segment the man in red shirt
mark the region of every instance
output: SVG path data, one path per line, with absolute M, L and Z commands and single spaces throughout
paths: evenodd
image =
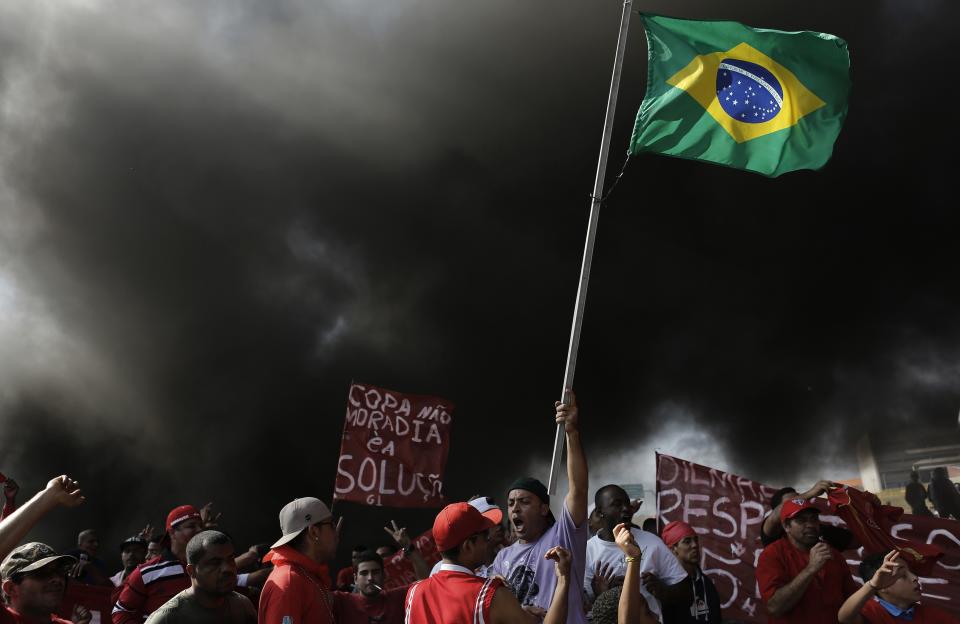
M 916 624 L 946 624 L 958 622 L 957 618 L 938 608 L 921 604 L 921 586 L 918 578 L 908 567 L 897 551 L 891 551 L 885 557 L 878 554 L 865 557 L 860 566 L 861 577 L 869 580 L 842 605 L 837 618 L 843 624 L 895 624 L 909 622 Z
M 114 607 L 111 617 L 114 624 L 141 624 L 146 617 L 177 594 L 191 586 L 191 581 L 185 570 L 186 560 L 186 547 L 191 538 L 203 530 L 203 523 L 200 512 L 192 505 L 182 505 L 171 510 L 167 516 L 166 527 L 169 540 L 169 550 L 165 550 L 160 556 L 148 560 L 133 571 L 127 578 Z
M 474 569 L 490 560 L 488 532 L 494 523 L 467 502 L 448 505 L 438 515 L 434 523 L 432 534 L 443 559 L 440 570 L 427 579 L 411 585 L 406 596 L 406 624 L 474 624 L 479 621 L 493 624 L 530 624 L 530 616 L 521 607 L 517 599 L 500 578 L 483 578 L 475 576 Z M 570 589 L 570 552 L 555 546 L 545 554 L 546 558 L 554 560 L 557 580 L 550 607 L 544 619 L 544 624 L 560 624 L 566 622 L 568 597 Z
M 836 624 L 838 610 L 843 603 L 857 588 L 844 558 L 840 552 L 820 540 L 819 510 L 806 499 L 794 498 L 782 502 L 780 515 L 785 537 L 767 546 L 760 555 L 756 570 L 756 575 L 761 595 L 769 614 L 768 624 Z
M 338 529 L 327 506 L 320 499 L 305 497 L 294 500 L 283 507 L 280 513 L 281 538 L 273 544 L 267 556 L 274 566 L 261 593 L 258 614 L 258 623 L 265 624 L 334 624 L 332 598 L 325 585 L 326 563 L 334 557 L 339 542 Z

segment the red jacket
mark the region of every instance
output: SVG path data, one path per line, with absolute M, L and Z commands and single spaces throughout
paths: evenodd
M 262 590 L 259 603 L 258 624 L 280 624 L 289 615 L 289 624 L 333 624 L 332 599 L 324 584 L 324 578 L 326 567 L 310 559 L 290 546 L 285 545 L 271 551 L 271 561 L 274 567 Z

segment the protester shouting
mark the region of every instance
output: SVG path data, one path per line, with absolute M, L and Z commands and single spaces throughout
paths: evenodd
M 237 568 L 234 556 L 234 548 L 231 538 L 219 531 L 205 530 L 192 537 L 186 548 L 186 572 L 190 580 L 191 586 L 177 594 L 151 614 L 145 624 L 175 624 L 186 622 L 193 624 L 254 624 L 257 620 L 257 612 L 248 598 L 234 591 L 237 584 Z
M 314 497 L 297 498 L 283 507 L 280 512 L 281 538 L 274 543 L 268 556 L 274 566 L 261 593 L 257 620 L 261 624 L 331 624 L 335 621 L 331 596 L 324 583 L 326 572 L 325 564 L 335 556 L 339 540 L 339 531 L 326 504 Z
M 539 480 L 529 477 L 517 479 L 508 489 L 508 513 L 517 541 L 499 552 L 491 567 L 491 573 L 504 577 L 517 598 L 526 610 L 537 615 L 543 615 L 551 603 L 557 578 L 551 566 L 545 563 L 545 554 L 555 546 L 559 545 L 571 554 L 571 579 L 577 588 L 569 592 L 568 619 L 576 624 L 586 622 L 582 593 L 578 588 L 583 585 L 586 545 L 588 533 L 587 520 L 588 470 L 578 427 L 578 412 L 575 395 L 571 390 L 566 390 L 564 402 L 555 402 L 555 422 L 564 426 L 567 448 L 567 470 L 569 489 L 562 506 L 559 520 L 555 519 L 549 507 L 550 499 L 545 486 Z
M 440 570 L 429 578 L 411 585 L 406 594 L 406 624 L 474 624 L 478 622 L 488 622 L 492 624 L 530 624 L 531 618 L 499 577 L 485 578 L 476 576 L 474 570 L 490 557 L 489 531 L 493 526 L 493 522 L 468 503 L 461 502 L 447 505 L 436 517 L 432 533 L 443 558 Z M 554 560 L 553 571 L 555 577 L 551 599 L 543 624 L 560 624 L 567 621 L 569 594 L 571 590 L 571 560 L 568 551 L 559 547 L 551 547 L 543 553 L 544 560 Z
M 820 540 L 819 510 L 806 499 L 793 498 L 783 501 L 781 508 L 781 521 L 785 537 L 766 547 L 760 555 L 756 569 L 756 577 L 761 595 L 769 614 L 768 624 L 836 624 L 838 609 L 857 588 L 842 553 Z

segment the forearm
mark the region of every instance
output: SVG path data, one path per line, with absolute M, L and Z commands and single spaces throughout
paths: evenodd
M 640 561 L 627 562 L 627 569 L 618 606 L 618 622 L 622 624 L 651 624 L 645 599 L 640 592 Z
M 860 624 L 862 621 L 860 614 L 862 608 L 875 592 L 869 584 L 864 584 L 858 591 L 853 594 L 844 602 L 839 611 L 837 616 L 838 620 L 841 624 Z
M 764 534 L 770 537 L 776 537 L 780 535 L 782 528 L 780 521 L 780 516 L 782 504 L 774 508 L 768 516 L 764 520 L 762 526 L 762 530 Z
M 777 617 L 782 616 L 793 608 L 797 604 L 809 585 L 813 577 L 814 573 L 805 567 L 793 580 L 776 591 L 767 604 L 768 611 L 773 615 Z
M 0 559 L 4 558 L 19 544 L 34 525 L 57 504 L 46 495 L 45 489 L 34 496 L 22 506 L 0 522 Z
M 567 454 L 567 472 L 569 487 L 569 491 L 566 498 L 566 506 L 576 526 L 580 526 L 587 519 L 588 475 L 587 463 L 581 442 L 579 431 L 566 432 Z
M 411 563 L 417 580 L 421 580 L 429 578 L 430 568 L 417 549 L 414 548 L 407 557 Z
M 555 589 L 550 607 L 543 621 L 543 624 L 565 624 L 567 620 L 569 584 L 569 576 L 557 577 L 557 584 Z

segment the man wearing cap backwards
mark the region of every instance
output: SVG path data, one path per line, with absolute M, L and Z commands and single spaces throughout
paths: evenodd
M 146 561 L 129 574 L 116 602 L 111 617 L 114 624 L 141 624 L 145 618 L 171 598 L 191 585 L 189 577 L 186 572 L 186 547 L 192 537 L 204 529 L 201 514 L 196 508 L 190 505 L 181 505 L 170 511 L 166 519 L 167 538 L 169 542 L 169 550 L 165 550 L 160 556 Z
M 762 599 L 768 610 L 770 624 L 836 624 L 838 611 L 844 602 L 857 588 L 844 558 L 840 552 L 820 540 L 819 510 L 806 499 L 794 498 L 783 501 L 780 514 L 785 537 L 767 546 L 760 555 L 756 569 L 756 576 Z
M 561 546 L 571 553 L 571 574 L 575 589 L 569 592 L 568 618 L 571 623 L 585 623 L 582 594 L 578 589 L 583 584 L 586 544 L 588 535 L 587 516 L 588 470 L 578 428 L 578 412 L 574 393 L 567 389 L 565 402 L 555 402 L 555 422 L 564 426 L 567 449 L 567 472 L 569 487 L 559 518 L 555 520 L 549 506 L 549 497 L 546 487 L 539 481 L 529 477 L 516 480 L 508 490 L 508 513 L 517 541 L 497 554 L 490 571 L 505 578 L 516 596 L 525 609 L 539 616 L 550 606 L 557 578 L 544 559 L 546 552 L 554 546 Z
M 335 556 L 339 538 L 338 529 L 327 506 L 319 499 L 307 497 L 296 499 L 283 507 L 279 515 L 282 537 L 273 544 L 269 556 L 274 567 L 263 588 L 259 602 L 258 623 L 263 624 L 332 624 L 334 620 L 332 598 L 322 582 L 325 574 L 323 565 Z
M 257 619 L 257 612 L 248 598 L 234 591 L 237 585 L 237 568 L 233 543 L 230 537 L 220 531 L 208 530 L 197 534 L 189 542 L 186 549 L 187 566 L 186 570 L 192 585 L 176 595 L 150 615 L 145 624 L 254 624 Z
M 6 604 L 0 605 L 0 624 L 53 622 L 63 624 L 69 623 L 53 615 L 60 606 L 65 591 L 67 570 L 77 561 L 70 557 L 57 555 L 49 546 L 34 542 L 14 548 L 37 522 L 57 506 L 75 507 L 85 501 L 76 482 L 64 475 L 50 480 L 46 487 L 0 523 L 0 576 Z M 79 605 L 73 611 L 74 622 L 85 624 L 91 620 L 91 613 Z
M 674 521 L 667 524 L 662 531 L 662 538 L 665 545 L 670 548 L 683 567 L 692 586 L 693 601 L 686 604 L 663 605 L 662 611 L 663 624 L 692 624 L 696 622 L 708 622 L 712 624 L 718 624 L 722 621 L 719 596 L 711 579 L 703 573 L 700 567 L 701 555 L 698 535 L 690 525 L 681 521 Z
M 661 603 L 690 605 L 693 598 L 687 574 L 675 556 L 656 535 L 633 526 L 631 520 L 637 509 L 625 490 L 620 485 L 610 484 L 599 488 L 595 494 L 595 504 L 600 513 L 602 525 L 597 534 L 588 541 L 586 547 L 586 567 L 584 583 L 585 592 L 590 599 L 595 598 L 597 589 L 595 581 L 604 577 L 614 586 L 623 582 L 627 569 L 621 550 L 615 542 L 614 529 L 621 523 L 629 528 L 635 541 L 643 553 L 639 568 L 643 582 L 641 592 L 651 612 L 659 619 L 661 611 Z
M 483 578 L 475 575 L 473 570 L 489 558 L 488 534 L 494 523 L 472 506 L 464 502 L 447 505 L 435 518 L 432 534 L 443 558 L 440 571 L 429 578 L 411 585 L 406 594 L 406 624 L 475 624 L 479 622 L 494 624 L 530 624 L 531 618 L 499 578 Z M 567 621 L 568 594 L 571 590 L 570 569 L 570 553 L 564 549 L 556 546 L 547 550 L 543 557 L 554 561 L 554 590 L 544 622 L 548 624 L 560 624 Z

